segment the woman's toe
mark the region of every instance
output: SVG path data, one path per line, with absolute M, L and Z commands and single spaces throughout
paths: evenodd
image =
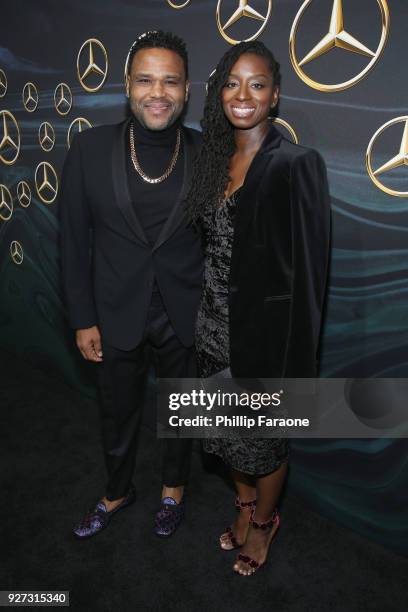
M 230 544 L 229 539 L 224 533 L 222 536 L 221 534 L 219 541 L 220 541 L 220 545 L 223 549 L 228 550 L 229 550 L 232 548 Z
M 238 562 L 237 561 L 233 567 L 233 568 L 236 572 L 242 575 L 247 575 L 247 570 L 246 566 L 243 562 L 239 561 Z

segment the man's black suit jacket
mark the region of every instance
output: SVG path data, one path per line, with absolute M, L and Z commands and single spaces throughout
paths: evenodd
M 272 125 L 261 147 L 251 164 L 238 200 L 232 249 L 229 285 L 230 364 L 232 376 L 246 378 L 315 377 L 317 373 L 318 348 L 328 271 L 330 232 L 330 201 L 325 164 L 319 153 L 312 149 L 297 145 L 288 140 Z
M 201 243 L 197 233 L 186 221 L 183 201 L 188 190 L 192 172 L 192 164 L 202 138 L 198 131 L 182 127 L 184 153 L 184 177 L 179 196 L 155 244 L 149 245 L 134 208 L 129 192 L 126 162 L 125 136 L 129 119 L 119 124 L 97 127 L 83 132 L 74 138 L 64 165 L 60 195 L 61 259 L 63 286 L 70 325 L 77 330 L 99 325 L 103 342 L 123 350 L 130 350 L 139 344 L 144 331 L 154 278 L 156 278 L 170 320 L 181 342 L 187 347 L 193 344 L 196 313 L 201 293 L 203 258 Z

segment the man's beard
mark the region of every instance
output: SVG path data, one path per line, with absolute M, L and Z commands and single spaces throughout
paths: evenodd
M 180 109 L 173 106 L 172 111 L 167 120 L 164 124 L 156 125 L 158 124 L 150 124 L 145 118 L 143 111 L 139 107 L 134 105 L 130 101 L 130 109 L 134 118 L 146 129 L 153 131 L 162 131 L 168 128 L 177 122 L 182 113 L 184 109 L 184 105 Z

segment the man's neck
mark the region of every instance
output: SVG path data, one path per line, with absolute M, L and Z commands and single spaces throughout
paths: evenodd
M 132 118 L 134 129 L 135 144 L 139 143 L 146 145 L 164 145 L 174 146 L 176 139 L 178 130 L 180 126 L 180 120 L 176 120 L 173 124 L 161 130 L 152 130 L 142 125 L 136 117 Z

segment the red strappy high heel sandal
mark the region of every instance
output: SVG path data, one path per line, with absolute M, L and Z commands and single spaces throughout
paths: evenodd
M 220 537 L 220 546 L 222 550 L 227 551 L 233 550 L 242 547 L 243 543 L 242 544 L 238 543 L 238 542 L 231 527 L 229 525 L 226 530 Z M 248 508 L 254 510 L 256 505 L 256 500 L 252 500 L 247 502 L 241 500 L 237 496 L 235 500 L 235 505 L 238 511 Z M 222 545 L 224 541 L 230 547 L 226 548 Z
M 268 544 L 268 548 L 280 525 L 280 517 L 279 513 L 277 509 L 275 509 L 271 518 L 267 521 L 262 523 L 254 520 L 253 515 L 254 517 L 255 508 L 253 508 L 251 512 L 250 523 L 254 529 L 260 529 L 264 531 L 271 530 L 271 536 Z M 237 574 L 244 575 L 251 575 L 254 573 L 266 564 L 266 560 L 262 563 L 258 562 L 250 556 L 239 553 L 237 556 L 237 561 L 241 561 L 248 565 L 248 567 L 253 570 L 247 574 L 241 574 L 238 570 L 234 570 Z M 276 526 L 275 530 L 272 529 Z

